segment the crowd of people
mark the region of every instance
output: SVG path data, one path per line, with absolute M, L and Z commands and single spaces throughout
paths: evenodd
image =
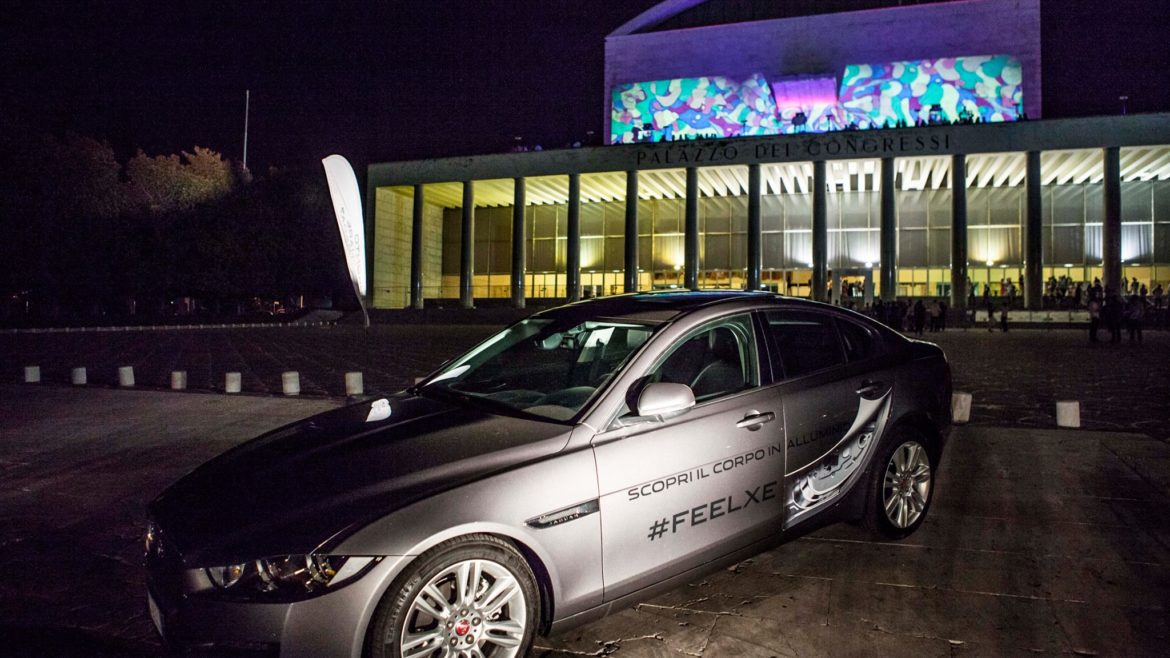
M 948 304 L 941 300 L 925 300 L 919 299 L 913 302 L 899 299 L 887 302 L 876 300 L 872 305 L 868 305 L 861 311 L 896 330 L 916 335 L 922 335 L 924 331 L 937 332 L 946 330 L 948 316 Z
M 1156 284 L 1152 293 L 1136 279 L 1129 281 L 1123 277 L 1120 292 L 1110 286 L 1103 289 L 1098 279 L 1088 290 L 1085 305 L 1089 313 L 1089 340 L 1094 343 L 1099 342 L 1098 333 L 1103 324 L 1108 333 L 1111 344 L 1121 342 L 1123 325 L 1128 334 L 1128 341 L 1142 343 L 1142 328 L 1149 323 L 1153 328 L 1166 329 L 1168 312 L 1165 294 L 1161 284 Z
M 1089 284 L 1053 277 L 1045 285 L 1045 300 L 1055 300 L 1056 304 L 1045 304 L 1044 308 L 1059 308 L 1088 311 L 1089 320 L 1089 341 L 1095 343 L 1102 340 L 1098 335 L 1103 329 L 1108 332 L 1110 343 L 1121 343 L 1124 329 L 1130 342 L 1141 343 L 1143 328 L 1170 329 L 1170 302 L 1161 283 L 1151 283 L 1153 289 L 1136 279 L 1123 278 L 1121 288 L 1105 287 L 1097 277 Z M 915 335 L 946 330 L 948 322 L 948 304 L 942 299 L 899 299 L 885 302 L 878 300 L 858 308 L 846 294 L 844 304 L 868 315 L 898 331 Z M 1001 282 L 1000 295 L 991 296 L 991 286 L 982 284 L 981 304 L 976 304 L 975 286 L 971 286 L 968 306 L 971 316 L 962 319 L 974 324 L 976 308 L 986 309 L 986 325 L 989 331 L 1000 330 L 1007 333 L 1009 326 L 1009 313 L 1019 289 L 1012 280 Z
M 1059 277 L 1050 277 L 1045 284 L 1043 295 L 1043 308 L 1077 309 L 1087 308 L 1090 300 L 1095 297 L 1099 300 L 1102 296 L 1100 280 L 1095 278 L 1092 285 L 1081 282 L 1074 282 L 1068 275 Z M 1136 278 L 1130 279 L 1123 277 L 1119 292 L 1120 296 L 1127 298 L 1137 297 L 1145 300 L 1151 309 L 1165 307 L 1164 290 L 1161 284 L 1153 283 L 1153 290 Z

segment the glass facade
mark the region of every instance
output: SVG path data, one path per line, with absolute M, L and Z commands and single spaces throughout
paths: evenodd
M 896 191 L 898 296 L 944 296 L 949 294 L 952 211 L 950 188 Z M 1024 259 L 1024 185 L 967 189 L 970 278 L 981 289 L 990 284 L 992 296 L 1001 294 L 1008 279 L 1019 289 Z M 1068 276 L 1074 281 L 1090 281 L 1101 272 L 1102 183 L 1046 186 L 1042 188 L 1044 276 Z M 763 278 L 766 286 L 781 292 L 808 297 L 812 257 L 812 194 L 762 194 L 761 207 Z M 1146 282 L 1170 280 L 1170 181 L 1122 181 L 1122 257 L 1125 276 Z M 746 280 L 747 196 L 701 197 L 699 201 L 699 281 L 702 288 L 743 288 Z M 827 197 L 829 269 L 849 278 L 876 271 L 880 260 L 880 191 L 831 191 Z M 678 198 L 638 200 L 638 288 L 644 290 L 683 287 L 685 200 Z M 624 291 L 625 201 L 582 202 L 580 211 L 582 297 L 616 294 Z M 567 203 L 526 206 L 526 296 L 532 298 L 566 298 Z M 473 289 L 475 298 L 508 298 L 510 294 L 512 207 L 476 208 Z M 443 297 L 458 297 L 461 209 L 446 209 L 443 224 Z
M 970 289 L 976 297 L 1023 294 L 1027 236 L 1026 154 L 990 153 L 966 156 L 966 248 Z M 1104 170 L 1101 149 L 1041 152 L 1040 229 L 1042 276 L 1045 282 L 1087 283 L 1103 276 Z M 949 155 L 895 158 L 895 297 L 945 297 L 950 295 L 953 204 Z M 825 174 L 828 283 L 832 298 L 861 303 L 881 294 L 881 159 L 829 161 Z M 809 162 L 761 164 L 760 224 L 761 280 L 765 288 L 791 295 L 813 297 L 813 168 Z M 1149 287 L 1170 281 L 1170 170 L 1165 161 L 1165 146 L 1120 149 L 1121 275 Z M 748 166 L 697 166 L 698 287 L 712 289 L 745 289 L 748 269 Z M 685 287 L 686 169 L 638 170 L 636 289 L 647 290 Z M 620 294 L 625 291 L 627 202 L 626 171 L 580 174 L 580 297 Z M 548 175 L 526 179 L 524 295 L 532 300 L 568 298 L 568 175 Z M 511 298 L 513 179 L 474 181 L 472 296 L 476 299 Z M 435 255 L 424 257 L 423 290 L 427 298 L 459 299 L 462 255 L 462 183 L 427 183 L 424 242 Z M 410 230 L 409 188 L 379 188 L 375 257 L 402 261 Z M 386 292 L 375 305 L 398 306 L 408 290 L 409 281 L 382 280 L 374 288 Z M 407 267 L 378 269 L 402 280 Z

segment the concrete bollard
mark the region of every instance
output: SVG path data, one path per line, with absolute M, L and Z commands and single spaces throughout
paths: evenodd
M 39 366 L 25 366 L 24 371 L 24 383 L 40 383 L 41 379 L 41 375 Z
M 289 396 L 300 395 L 300 388 L 299 373 L 295 371 L 282 372 L 282 387 L 284 395 Z
M 964 424 L 969 422 L 972 400 L 972 394 L 967 392 L 954 392 L 952 396 L 952 419 L 954 424 Z
M 87 373 L 86 368 L 82 367 L 73 368 L 71 372 L 71 384 L 78 386 L 82 386 L 87 384 Z
M 118 368 L 118 374 L 119 386 L 124 387 L 135 387 L 135 381 L 134 372 L 132 366 L 124 366 Z
M 225 393 L 233 394 L 241 392 L 241 373 L 237 372 L 229 372 L 225 374 Z
M 347 396 L 359 396 L 363 394 L 364 388 L 363 376 L 362 372 L 347 372 L 345 375 L 345 388 Z
M 1073 428 L 1080 428 L 1079 401 L 1056 401 L 1056 418 L 1058 427 Z
M 187 387 L 187 371 L 172 371 L 171 376 L 171 390 L 185 390 Z

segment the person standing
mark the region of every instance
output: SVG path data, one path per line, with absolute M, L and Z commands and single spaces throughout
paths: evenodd
M 1010 305 L 1006 304 L 1001 307 L 1000 322 L 1000 328 L 1003 333 L 1008 333 L 1008 311 Z
M 1094 297 L 1088 301 L 1089 325 L 1089 341 L 1092 343 L 1098 343 L 1097 333 L 1100 325 L 1101 315 L 1101 303 Z
M 939 307 L 939 331 L 944 331 L 946 328 L 948 307 L 945 301 L 940 301 L 938 305 Z
M 1145 308 L 1145 302 L 1143 298 L 1138 295 L 1131 295 L 1124 312 L 1126 325 L 1128 330 L 1129 342 L 1132 343 L 1136 340 L 1138 344 L 1142 344 L 1142 325 L 1144 317 Z
M 926 317 L 926 308 L 921 299 L 918 299 L 913 308 L 913 319 L 914 333 L 920 336 L 922 335 Z
M 1152 293 L 1154 312 L 1154 328 L 1163 328 L 1165 324 L 1165 316 L 1163 286 L 1160 283 L 1155 285 Z

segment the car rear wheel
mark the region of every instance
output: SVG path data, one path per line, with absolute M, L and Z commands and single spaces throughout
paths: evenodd
M 532 572 L 524 559 L 513 546 L 493 536 L 477 535 L 445 542 L 417 559 L 386 594 L 375 613 L 371 631 L 370 656 L 378 658 L 519 658 L 525 656 L 532 642 L 539 608 L 538 592 Z
M 901 539 L 915 532 L 924 520 L 931 502 L 934 488 L 935 458 L 925 441 L 916 433 L 902 431 L 893 435 L 879 456 L 871 478 L 870 501 L 865 519 L 865 526 L 879 536 L 891 539 Z

